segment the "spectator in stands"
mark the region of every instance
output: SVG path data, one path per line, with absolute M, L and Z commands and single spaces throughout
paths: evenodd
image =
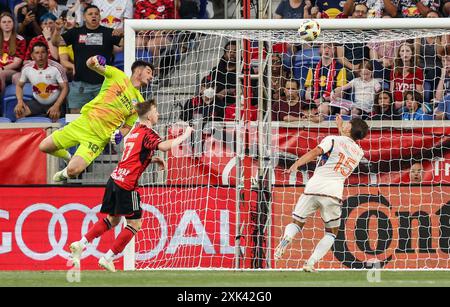
M 108 65 L 112 63 L 113 46 L 123 46 L 123 37 L 113 35 L 113 30 L 100 25 L 100 10 L 95 6 L 91 5 L 86 8 L 84 12 L 85 25 L 80 28 L 74 28 L 61 35 L 61 31 L 63 25 L 61 20 L 57 21 L 56 29 L 52 37 L 52 43 L 57 46 L 72 46 L 74 53 L 75 65 L 75 73 L 74 80 L 71 84 L 70 93 L 68 99 L 68 105 L 71 113 L 79 113 L 82 106 L 94 98 L 100 90 L 101 85 L 103 81 L 103 77 L 87 68 L 86 63 L 87 59 L 93 56 L 98 55 L 105 57 Z
M 394 96 L 395 105 L 396 109 L 400 109 L 403 105 L 403 94 L 405 91 L 412 90 L 416 91 L 422 95 L 423 91 L 423 80 L 424 82 L 423 70 L 417 66 L 418 61 L 415 53 L 414 46 L 411 44 L 406 42 L 401 44 L 398 49 L 396 58 L 394 64 L 394 68 L 390 75 L 391 82 L 390 89 Z
M 441 74 L 439 82 L 436 89 L 435 100 L 436 102 L 442 101 L 442 100 L 446 95 L 450 94 L 450 46 L 447 46 L 447 52 L 442 58 L 443 69 L 441 70 Z
M 211 82 L 208 77 L 204 77 L 201 82 L 198 95 L 192 98 L 186 102 L 180 115 L 180 119 L 184 121 L 190 121 L 197 117 L 197 116 L 201 117 L 204 123 L 208 121 L 215 120 L 223 120 L 224 116 L 224 108 L 223 101 L 215 96 L 215 90 Z
M 32 60 L 23 67 L 21 77 L 16 87 L 17 99 L 18 103 L 14 110 L 17 118 L 32 116 L 47 116 L 55 122 L 59 119 L 62 112 L 64 113 L 63 105 L 68 93 L 68 86 L 67 79 L 63 67 L 55 61 L 49 60 L 47 45 L 41 42 L 36 42 L 33 46 L 31 54 Z M 23 93 L 23 89 L 26 82 L 31 82 L 33 89 L 33 99 L 29 101 L 24 101 Z
M 347 76 L 350 80 L 356 77 L 363 61 L 370 59 L 370 52 L 368 47 L 363 43 L 346 43 L 336 47 L 336 53 L 337 59 L 342 63 L 347 70 Z M 364 4 L 356 4 L 355 9 L 351 18 L 367 18 L 367 6 Z
M 42 30 L 39 24 L 40 18 L 49 12 L 44 6 L 39 3 L 39 0 L 26 0 L 27 5 L 20 8 L 17 13 L 17 18 L 18 26 L 17 33 L 25 37 L 26 41 L 28 42 L 34 37 L 38 36 L 42 34 Z
M 402 115 L 398 113 L 395 109 L 393 103 L 393 97 L 391 93 L 387 91 L 382 91 L 377 94 L 375 100 L 372 113 L 371 120 L 397 120 L 402 119 Z
M 311 0 L 282 0 L 279 4 L 274 14 L 274 19 L 304 19 L 311 18 L 310 12 L 309 12 L 312 6 Z
M 395 55 L 398 48 L 402 42 L 400 41 L 391 41 L 379 42 L 371 42 L 366 45 L 369 49 L 370 58 L 372 62 L 374 69 L 374 78 L 381 79 L 383 82 L 383 89 L 390 90 L 391 72 L 394 65 Z
M 432 119 L 426 116 L 427 110 L 423 101 L 423 97 L 421 93 L 414 91 L 409 90 L 404 93 L 404 106 L 402 116 L 402 120 L 417 120 Z
M 272 121 L 284 121 L 289 122 L 294 121 L 298 121 L 303 115 L 302 109 L 303 109 L 302 103 L 300 97 L 299 86 L 299 82 L 294 79 L 287 79 L 283 88 L 283 93 L 282 98 L 277 101 L 272 101 Z
M 315 5 L 311 12 L 318 11 L 317 18 L 332 18 L 330 19 L 339 18 L 344 18 L 345 16 L 343 13 L 344 1 L 338 0 L 316 0 Z
M 411 18 L 426 17 L 428 13 L 432 10 L 438 11 L 441 5 L 441 0 L 398 0 L 397 4 L 398 8 L 399 16 L 405 18 Z
M 321 59 L 315 67 L 309 69 L 305 83 L 306 90 L 305 99 L 315 103 L 318 108 L 319 113 L 323 115 L 327 115 L 331 113 L 336 113 L 340 111 L 339 108 L 330 108 L 329 104 L 331 92 L 337 87 L 344 86 L 347 82 L 346 70 L 340 62 L 336 60 L 334 54 L 335 54 L 334 45 L 331 43 L 325 43 L 320 46 Z
M 128 18 L 133 18 L 133 5 L 132 1 L 126 0 L 93 0 L 92 4 L 99 7 L 101 19 L 100 24 L 105 27 L 123 31 L 124 24 L 124 20 Z
M 359 77 L 351 80 L 349 83 L 341 87 L 337 87 L 332 93 L 332 105 L 339 102 L 343 95 L 343 92 L 349 89 L 353 89 L 354 98 L 353 102 L 350 106 L 351 109 L 341 108 L 341 114 L 350 114 L 353 116 L 363 116 L 363 118 L 367 118 L 372 111 L 374 103 L 374 99 L 377 92 L 381 91 L 381 85 L 379 80 L 373 78 L 373 65 L 368 61 L 362 63 L 361 69 L 359 71 Z
M 271 79 L 270 83 L 272 96 L 272 102 L 277 101 L 281 98 L 282 92 L 282 88 L 284 83 L 287 78 L 287 74 L 282 65 L 282 60 L 281 55 L 277 53 L 273 53 L 272 56 Z M 266 77 L 269 75 L 267 70 L 268 66 L 266 66 L 266 70 L 263 75 Z M 265 83 L 268 84 L 268 82 Z
M 434 112 L 435 112 L 435 118 L 441 120 L 450 120 L 450 93 L 444 97 L 443 101 L 439 102 Z
M 219 98 L 223 99 L 226 105 L 234 104 L 236 99 L 236 89 L 237 85 L 236 81 L 236 71 L 237 67 L 236 60 L 236 41 L 229 41 L 224 47 L 224 53 L 216 67 L 212 69 L 209 75 L 211 79 L 215 84 L 216 93 Z M 251 84 L 252 88 L 252 103 L 253 105 L 257 104 L 257 80 L 252 80 Z M 250 73 L 255 74 L 254 70 L 255 69 L 251 68 Z
M 46 6 L 43 2 L 43 6 L 47 8 L 47 10 L 57 18 L 58 18 L 61 16 L 62 12 L 66 10 L 66 6 L 61 4 L 62 5 L 58 4 L 58 1 L 54 0 L 48 0 L 48 6 Z M 63 1 L 62 3 L 64 3 Z
M 52 60 L 58 61 L 59 57 L 58 48 L 51 43 L 51 38 L 55 30 L 55 22 L 57 19 L 53 14 L 47 13 L 40 18 L 40 25 L 42 29 L 42 34 L 33 38 L 29 43 L 25 57 L 25 61 L 31 60 L 31 54 L 33 46 L 37 42 L 41 42 L 45 44 L 48 48 L 49 59 Z
M 368 10 L 366 14 L 368 18 L 381 18 L 385 14 L 386 14 L 392 17 L 396 17 L 397 13 L 397 6 L 390 0 L 347 0 L 344 5 L 343 13 L 347 16 L 352 16 L 354 12 L 356 4 L 363 3 L 367 6 Z
M 175 19 L 175 7 L 174 0 L 138 0 L 135 2 L 134 19 Z
M 16 33 L 15 28 L 15 23 L 12 15 L 8 13 L 2 13 L 0 16 L 0 42 L 2 42 L 0 49 L 0 92 L 3 92 L 7 84 L 11 83 L 12 76 L 16 73 L 20 71 L 21 66 L 25 56 L 26 46 L 26 42 L 24 38 Z
M 74 54 L 73 50 L 72 45 L 67 46 L 62 46 L 58 47 L 58 51 L 60 63 L 66 70 L 66 73 L 69 81 L 73 80 L 75 70 L 74 59 Z M 76 26 L 76 22 L 74 13 L 68 10 L 66 10 L 61 14 L 60 19 L 63 25 L 62 31 L 66 32 L 67 31 L 74 28 Z
M 411 167 L 409 172 L 410 182 L 410 183 L 421 184 L 423 180 L 423 173 L 424 171 L 422 163 L 418 162 L 415 162 Z

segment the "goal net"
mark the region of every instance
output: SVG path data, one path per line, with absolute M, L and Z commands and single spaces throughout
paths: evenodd
M 315 42 L 303 42 L 297 30 L 302 20 L 233 20 L 145 21 L 126 20 L 125 69 L 129 71 L 134 59 L 149 61 L 155 66 L 155 79 L 143 92 L 146 98 L 156 99 L 160 116 L 156 129 L 163 138 L 175 138 L 190 124 L 196 130 L 189 140 L 162 156 L 167 160 L 167 168 L 163 171 L 150 167 L 141 180 L 141 195 L 144 212 L 142 229 L 125 255 L 126 269 L 181 268 L 300 269 L 324 234 L 324 224 L 318 212 L 308 220 L 281 260 L 274 261 L 274 250 L 283 234 L 284 227 L 292 221 L 292 210 L 318 164 L 310 163 L 293 173 L 285 172 L 297 159 L 316 146 L 325 136 L 338 134 L 335 122 L 336 114 L 342 114 L 344 121 L 356 116 L 366 119 L 370 128 L 368 136 L 359 143 L 365 153 L 362 161 L 346 181 L 342 206 L 342 217 L 338 235 L 333 247 L 317 265 L 318 269 L 360 269 L 375 266 L 393 269 L 450 269 L 450 124 L 445 118 L 450 118 L 450 80 L 450 20 L 318 20 L 323 31 Z

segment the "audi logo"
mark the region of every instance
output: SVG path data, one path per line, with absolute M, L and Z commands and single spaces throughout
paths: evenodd
M 70 253 L 65 251 L 64 247 L 68 245 L 68 224 L 64 216 L 64 214 L 70 211 L 78 211 L 85 214 L 82 224 L 80 236 L 88 231 L 90 224 L 98 221 L 96 214 L 99 212 L 101 205 L 96 206 L 92 209 L 82 204 L 76 203 L 70 203 L 57 208 L 49 204 L 42 203 L 38 203 L 32 205 L 24 210 L 20 215 L 17 220 L 15 228 L 15 236 L 18 246 L 22 252 L 32 259 L 42 261 L 48 260 L 56 256 L 60 256 L 68 260 Z M 52 249 L 46 252 L 39 252 L 31 250 L 23 239 L 23 228 L 31 214 L 38 212 L 39 211 L 45 211 L 51 213 L 52 215 L 48 225 L 48 237 Z M 104 254 L 96 249 L 101 238 L 97 238 L 92 243 L 88 245 L 87 249 L 83 254 L 82 259 L 92 255 L 98 258 Z M 58 241 L 55 236 L 57 223 L 62 231 Z M 114 229 L 116 238 L 121 230 L 120 226 Z

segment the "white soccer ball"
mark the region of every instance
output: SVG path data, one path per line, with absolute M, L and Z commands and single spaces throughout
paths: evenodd
M 320 33 L 320 26 L 317 21 L 311 20 L 306 20 L 300 27 L 298 31 L 300 35 L 301 38 L 306 41 L 313 41 L 319 37 Z

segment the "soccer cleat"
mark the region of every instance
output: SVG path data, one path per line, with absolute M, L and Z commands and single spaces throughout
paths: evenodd
M 306 263 L 303 267 L 303 271 L 306 272 L 313 273 L 311 272 L 316 272 L 315 267 L 314 269 L 314 265 L 311 265 Z
M 73 265 L 74 266 L 78 268 L 80 267 L 81 255 L 84 248 L 84 246 L 78 241 L 71 243 L 70 248 Z
M 114 264 L 112 260 L 111 261 L 107 261 L 105 257 L 101 257 L 98 262 L 99 266 L 107 270 L 108 271 L 112 272 L 116 272 Z
M 60 182 L 67 181 L 67 178 L 62 174 L 63 172 L 63 170 L 60 171 L 55 173 L 53 177 L 53 181 L 56 182 Z
M 275 251 L 274 256 L 275 260 L 277 260 L 281 259 L 284 254 L 286 250 L 288 245 L 291 243 L 292 239 L 287 237 L 281 240 Z

